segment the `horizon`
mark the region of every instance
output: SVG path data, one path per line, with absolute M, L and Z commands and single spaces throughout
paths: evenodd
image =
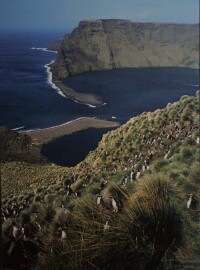
M 138 0 L 134 1 L 128 0 L 124 0 L 123 3 L 119 0 L 74 0 L 76 1 L 68 0 L 33 0 L 21 0 L 15 1 L 1 0 L 0 7 L 0 31 L 32 31 L 62 31 L 71 30 L 78 26 L 78 23 L 83 20 L 99 19 L 102 20 L 115 20 L 113 19 L 129 20 L 135 23 L 151 23 L 174 24 L 199 24 L 199 1 L 197 0 L 190 1 L 184 0 L 168 0 L 167 2 L 160 0 Z
M 60 33 L 64 35 L 67 34 L 71 33 L 75 28 L 78 28 L 80 22 L 83 21 L 88 21 L 103 20 L 101 21 L 108 20 L 120 20 L 129 21 L 133 23 L 142 24 L 160 24 L 165 25 L 163 24 L 180 25 L 199 25 L 199 23 L 192 23 L 174 22 L 161 22 L 153 21 L 149 22 L 135 21 L 128 19 L 94 19 L 90 18 L 92 19 L 84 19 L 79 21 L 74 27 L 69 28 L 46 28 L 40 29 L 42 28 L 22 29 L 1 29 L 0 27 L 0 33 L 7 34 L 15 32 L 16 33 L 20 33 L 24 32 L 31 33 L 31 32 L 35 33 L 39 32 L 44 33 L 44 32 L 49 33 Z

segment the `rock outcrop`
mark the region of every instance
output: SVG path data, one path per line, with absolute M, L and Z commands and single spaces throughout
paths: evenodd
M 58 39 L 60 40 L 55 40 L 51 42 L 50 43 L 48 47 L 48 50 L 53 51 L 58 51 L 60 49 L 63 39 Z
M 36 141 L 32 140 L 32 138 L 26 134 L 20 133 L 17 132 L 9 129 L 3 126 L 0 126 L 0 160 L 7 161 L 18 161 L 34 163 L 47 163 L 47 159 L 43 157 L 40 152 L 40 147 L 37 143 Z
M 135 23 L 125 20 L 86 20 L 80 22 L 78 27 L 74 29 L 72 33 L 64 37 L 55 62 L 52 66 L 53 78 L 57 80 L 63 79 L 71 75 L 87 71 L 91 71 L 116 68 L 129 67 L 144 67 L 173 66 L 198 68 L 199 54 L 199 28 L 198 24 L 171 24 L 149 23 Z

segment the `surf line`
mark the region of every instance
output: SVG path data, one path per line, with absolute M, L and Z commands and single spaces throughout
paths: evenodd
M 22 129 L 26 126 L 20 126 L 22 127 L 17 127 L 12 129 L 13 131 L 17 131 Z
M 49 63 L 44 65 L 45 68 L 48 76 L 47 78 L 47 82 L 55 91 L 56 89 L 57 94 L 58 94 L 64 98 L 68 98 L 79 104 L 85 105 L 91 108 L 96 108 L 99 107 L 91 104 L 80 102 L 75 99 L 74 99 L 71 97 L 69 97 L 62 92 L 60 88 L 56 86 L 57 85 L 53 82 L 53 78 L 51 70 L 51 65 L 56 61 L 54 60 L 53 60 Z M 47 48 L 33 47 L 32 47 L 29 49 L 36 50 L 41 50 L 47 52 L 59 53 L 56 51 L 48 50 Z M 104 106 L 108 103 L 103 103 L 102 106 Z
M 58 94 L 65 98 L 68 98 L 79 104 L 85 105 L 91 108 L 97 108 L 97 106 L 91 104 L 80 102 L 75 99 L 64 94 L 63 93 L 60 88 L 56 86 L 56 85 L 53 81 L 52 73 L 51 70 L 51 66 L 55 61 L 56 60 L 52 60 L 52 61 L 44 66 L 46 69 L 48 75 L 47 82 Z M 102 106 L 105 106 L 106 104 L 107 103 L 103 103 Z
M 48 76 L 47 78 L 47 82 L 51 87 L 52 88 L 60 95 L 65 98 L 67 98 L 67 96 L 63 94 L 64 93 L 60 90 L 61 89 L 57 87 L 53 81 L 51 69 L 51 65 L 56 61 L 54 60 L 52 60 L 52 61 L 44 66 L 46 69 L 46 71 Z
M 39 50 L 47 52 L 59 53 L 56 51 L 52 50 L 48 50 L 48 48 L 42 48 L 32 47 L 29 49 L 35 50 Z

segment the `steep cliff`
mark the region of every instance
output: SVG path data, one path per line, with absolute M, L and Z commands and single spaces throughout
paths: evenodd
M 180 66 L 197 68 L 199 59 L 198 51 L 199 35 L 199 28 L 198 24 L 191 25 L 183 24 L 138 23 L 134 23 L 126 20 L 86 20 L 80 22 L 78 27 L 74 29 L 72 33 L 64 37 L 56 60 L 52 67 L 53 76 L 54 80 L 63 79 L 71 75 L 82 72 L 125 67 Z

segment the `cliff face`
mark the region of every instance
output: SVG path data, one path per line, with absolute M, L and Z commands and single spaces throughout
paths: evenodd
M 48 50 L 53 51 L 59 51 L 60 48 L 62 43 L 63 39 L 58 39 L 60 40 L 55 40 L 51 42 L 50 43 L 48 47 Z
M 65 36 L 63 40 L 56 60 L 52 68 L 54 80 L 63 79 L 70 75 L 87 71 L 91 71 L 124 67 L 178 66 L 198 68 L 199 54 L 198 53 L 199 49 L 198 45 L 199 41 L 199 25 L 175 24 L 141 23 L 134 23 L 130 21 L 122 20 L 91 20 L 89 21 L 81 21 L 76 29 L 70 34 Z

